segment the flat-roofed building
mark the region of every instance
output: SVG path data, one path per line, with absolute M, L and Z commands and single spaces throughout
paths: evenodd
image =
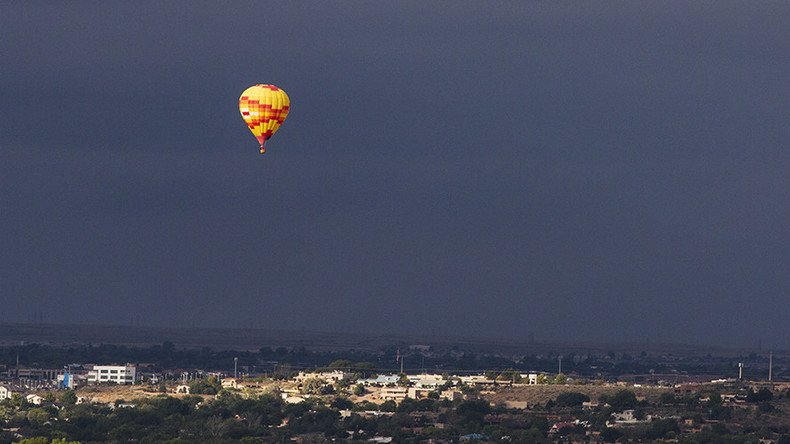
M 0 401 L 7 399 L 11 399 L 14 392 L 8 387 L 4 386 L 5 385 L 0 385 Z
M 118 384 L 134 384 L 136 379 L 136 366 L 129 364 L 124 365 L 96 365 L 88 372 L 88 383 L 95 383 L 110 382 Z

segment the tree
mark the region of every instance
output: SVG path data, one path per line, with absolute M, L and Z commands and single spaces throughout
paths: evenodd
M 610 427 L 606 427 L 601 433 L 601 439 L 606 443 L 612 443 L 624 435 L 618 429 Z
M 392 400 L 388 400 L 379 405 L 379 409 L 380 411 L 389 412 L 395 412 L 397 408 L 397 404 L 393 401 Z
M 353 402 L 346 398 L 341 397 L 337 397 L 332 401 L 331 406 L 333 409 L 342 410 L 349 410 L 353 408 L 354 404 Z
M 768 388 L 763 388 L 756 392 L 751 388 L 747 394 L 746 401 L 752 403 L 757 403 L 762 402 L 769 401 L 773 399 L 773 394 Z
M 192 380 L 189 384 L 190 394 L 206 394 L 213 395 L 218 393 L 222 389 L 221 384 L 218 379 L 212 376 L 208 378 Z
M 659 400 L 660 404 L 665 405 L 672 405 L 677 403 L 677 399 L 673 393 L 669 392 L 665 392 L 660 395 Z
M 19 444 L 49 444 L 50 441 L 49 438 L 43 437 L 34 437 L 32 438 L 27 438 L 22 440 L 17 443 Z
M 769 402 L 762 402 L 758 404 L 758 411 L 762 413 L 770 413 L 774 411 L 775 407 Z
M 358 384 L 354 386 L 353 390 L 353 394 L 357 396 L 362 396 L 364 395 L 366 391 L 364 386 L 362 384 Z
M 552 383 L 555 384 L 566 384 L 567 382 L 567 376 L 564 376 L 566 375 L 560 373 L 555 376 Z
M 679 426 L 676 420 L 669 418 L 663 419 L 652 422 L 649 431 L 648 429 L 647 437 L 650 439 L 658 439 L 666 437 L 668 433 L 672 432 L 677 433 L 680 431 Z
M 76 393 L 72 390 L 67 390 L 61 394 L 60 397 L 60 402 L 64 404 L 71 405 L 77 404 L 76 403 L 78 399 Z
M 319 378 L 308 378 L 303 382 L 302 387 L 302 392 L 306 394 L 310 394 L 314 395 L 319 394 L 323 391 L 325 385 L 325 381 Z
M 635 393 L 631 390 L 623 389 L 610 396 L 603 396 L 603 400 L 611 406 L 613 411 L 618 412 L 635 408 L 637 401 Z
M 456 412 L 460 419 L 461 424 L 472 424 L 476 425 L 478 430 L 483 425 L 485 416 L 486 414 L 490 413 L 490 406 L 487 400 L 470 400 L 468 401 L 464 401 L 457 407 Z
M 585 402 L 590 401 L 590 397 L 582 393 L 576 392 L 565 392 L 557 396 L 556 401 L 556 405 L 559 407 L 570 407 L 581 406 Z
M 26 417 L 29 422 L 34 425 L 39 426 L 43 424 L 48 421 L 50 417 L 49 413 L 45 410 L 41 408 L 33 408 L 28 411 Z
M 352 368 L 353 365 L 351 361 L 343 359 L 339 359 L 330 363 L 328 366 L 329 369 L 344 369 L 348 370 L 348 369 Z

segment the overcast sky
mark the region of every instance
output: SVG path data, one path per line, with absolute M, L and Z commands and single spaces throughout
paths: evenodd
M 227 326 L 372 332 L 526 337 L 532 331 L 538 341 L 626 340 L 790 347 L 790 1 L 362 2 L 64 2 L 0 1 L 0 322 L 28 321 L 38 307 L 47 322 L 184 326 Z M 258 82 L 281 86 L 291 97 L 291 112 L 262 157 L 236 106 L 240 92 Z

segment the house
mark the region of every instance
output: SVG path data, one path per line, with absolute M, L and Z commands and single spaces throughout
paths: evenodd
M 461 391 L 457 390 L 446 390 L 441 392 L 440 397 L 442 399 L 446 399 L 450 401 L 462 400 L 463 398 L 463 394 Z
M 360 384 L 367 386 L 381 386 L 394 385 L 399 382 L 399 375 L 379 375 L 375 378 L 365 379 L 361 379 L 357 381 Z
M 555 435 L 560 434 L 563 429 L 572 429 L 576 427 L 576 423 L 564 421 L 566 422 L 559 422 L 552 425 L 548 432 L 548 434 L 552 436 Z
M 469 434 L 460 436 L 459 440 L 462 442 L 483 441 L 486 441 L 490 439 L 488 436 L 476 433 L 472 433 L 474 434 Z
M 8 387 L 6 386 L 0 385 L 0 401 L 7 399 L 11 399 L 11 398 L 13 394 L 12 390 Z
M 407 397 L 414 399 L 424 399 L 428 398 L 433 391 L 432 389 L 424 388 L 412 387 L 407 388 Z
M 639 420 L 635 415 L 633 409 L 629 409 L 619 413 L 612 413 L 612 418 L 615 424 L 635 424 L 639 423 L 650 422 L 652 419 L 651 415 L 647 415 L 644 420 Z
M 237 378 L 224 378 L 221 380 L 221 384 L 222 388 L 238 389 L 239 387 L 239 379 Z
M 522 381 L 527 381 L 525 382 L 529 385 L 535 385 L 537 384 L 538 374 L 536 373 L 530 373 L 526 374 L 520 374 Z
M 403 387 L 383 387 L 380 391 L 379 395 L 381 399 L 387 401 L 387 400 L 400 401 L 404 399 L 408 396 L 408 392 L 407 388 Z
M 28 403 L 36 405 L 40 405 L 44 400 L 44 398 L 38 395 L 34 394 L 30 394 L 25 397 L 25 398 Z
M 65 372 L 62 374 L 57 376 L 57 384 L 59 388 L 74 389 L 84 385 L 87 383 L 88 374 L 81 374 L 75 373 Z
M 525 401 L 506 400 L 504 403 L 505 408 L 512 409 L 517 409 L 524 410 L 528 408 L 528 403 L 529 402 Z
M 123 385 L 126 384 L 134 384 L 136 379 L 136 367 L 130 363 L 122 366 L 118 365 L 95 365 L 88 373 L 88 383 L 95 383 L 110 382 Z
M 467 376 L 460 376 L 459 378 L 462 383 L 469 385 L 496 385 L 496 381 L 492 379 L 489 379 L 483 375 L 471 375 Z
M 352 375 L 348 373 L 338 370 L 327 372 L 300 372 L 295 378 L 296 381 L 300 383 L 308 379 L 320 379 L 324 381 L 328 384 L 335 383 L 341 380 L 350 378 Z
M 582 402 L 582 408 L 585 410 L 592 410 L 597 409 L 600 405 L 601 404 L 597 401 L 586 401 Z
M 420 374 L 418 375 L 412 375 L 408 376 L 408 380 L 416 387 L 421 388 L 436 388 L 443 385 L 447 382 L 441 375 L 431 374 Z

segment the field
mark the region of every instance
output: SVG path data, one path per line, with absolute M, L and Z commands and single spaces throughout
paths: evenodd
M 602 394 L 611 395 L 625 388 L 634 391 L 639 399 L 643 398 L 649 401 L 656 401 L 662 393 L 672 392 L 672 388 L 652 387 L 630 387 L 607 385 L 521 385 L 508 388 L 500 388 L 496 392 L 485 394 L 484 398 L 495 404 L 504 404 L 508 402 L 525 402 L 530 406 L 538 404 L 544 404 L 551 399 L 555 399 L 560 394 L 566 392 L 578 392 L 589 396 L 592 401 L 596 401 Z

